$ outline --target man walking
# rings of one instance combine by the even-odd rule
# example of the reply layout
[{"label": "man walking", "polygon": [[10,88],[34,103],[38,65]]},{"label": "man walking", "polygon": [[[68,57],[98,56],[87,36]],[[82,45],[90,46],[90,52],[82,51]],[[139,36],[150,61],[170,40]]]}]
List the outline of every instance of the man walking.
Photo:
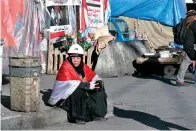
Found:
[{"label": "man walking", "polygon": [[[184,82],[184,77],[189,65],[190,65],[192,62],[194,66],[195,65],[196,57],[196,51],[195,47],[196,39],[196,11],[194,10],[192,10],[187,13],[188,17],[186,22],[187,32],[184,43],[184,49],[186,53],[184,57],[183,62],[181,64],[179,71],[178,70],[176,85],[179,86],[184,86],[188,85]],[[189,16],[190,15],[192,16]]]}]

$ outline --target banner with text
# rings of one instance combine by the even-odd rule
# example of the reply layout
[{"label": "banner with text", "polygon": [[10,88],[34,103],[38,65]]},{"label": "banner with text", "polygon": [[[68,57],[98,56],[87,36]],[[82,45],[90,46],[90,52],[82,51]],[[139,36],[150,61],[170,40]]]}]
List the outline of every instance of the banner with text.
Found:
[{"label": "banner with text", "polygon": [[98,28],[102,26],[103,26],[104,22],[103,9],[103,4],[102,0],[88,0],[87,3],[88,13],[89,25],[91,28],[90,32],[94,32],[96,28]]}]

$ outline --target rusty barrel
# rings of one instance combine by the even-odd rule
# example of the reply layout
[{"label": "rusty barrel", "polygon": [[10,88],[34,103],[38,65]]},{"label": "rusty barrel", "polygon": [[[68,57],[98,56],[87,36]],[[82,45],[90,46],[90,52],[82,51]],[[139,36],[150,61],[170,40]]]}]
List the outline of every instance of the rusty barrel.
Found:
[{"label": "rusty barrel", "polygon": [[34,112],[39,110],[40,106],[40,71],[41,67],[40,65],[39,58],[37,57],[9,57],[9,64],[10,84],[10,88],[11,106],[11,110],[26,112]]}]

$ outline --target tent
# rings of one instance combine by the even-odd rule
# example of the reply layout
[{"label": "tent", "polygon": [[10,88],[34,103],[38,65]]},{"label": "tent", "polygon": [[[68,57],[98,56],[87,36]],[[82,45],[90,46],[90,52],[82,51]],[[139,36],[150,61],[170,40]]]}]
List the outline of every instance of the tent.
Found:
[{"label": "tent", "polygon": [[186,4],[185,0],[122,0],[110,0],[111,10],[111,15],[112,17],[119,16],[124,16],[132,18],[140,19],[144,20],[157,21],[164,25],[173,26],[179,23],[180,19],[185,17],[186,13]]},{"label": "tent", "polygon": [[158,49],[162,46],[168,46],[169,42],[173,42],[173,34],[172,27],[179,23],[180,19],[186,17],[186,5],[185,0],[110,0],[111,10],[111,17],[119,17],[123,19],[128,23],[129,29],[133,30],[138,34],[142,36],[147,36],[147,42],[142,40],[138,40],[129,42],[112,42],[104,49],[101,52],[98,59],[95,70],[100,77],[112,77],[116,76],[129,75],[134,72],[134,68],[132,67],[132,63],[135,58],[143,54],[152,51],[148,49],[149,46],[154,49]]}]

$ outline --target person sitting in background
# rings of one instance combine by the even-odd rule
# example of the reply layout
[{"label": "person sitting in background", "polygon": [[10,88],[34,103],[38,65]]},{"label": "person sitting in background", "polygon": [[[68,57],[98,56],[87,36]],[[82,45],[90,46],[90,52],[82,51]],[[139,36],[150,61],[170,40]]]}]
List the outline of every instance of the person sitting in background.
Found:
[{"label": "person sitting in background", "polygon": [[85,64],[83,62],[83,58],[84,52],[83,48],[79,45],[77,44],[73,44],[70,48],[68,52],[69,57],[65,60],[61,66],[60,70],[58,72],[55,83],[53,88],[52,93],[48,102],[51,105],[60,105],[61,108],[66,109],[67,113],[67,117],[69,122],[80,124],[85,124],[85,122],[96,120],[106,120],[105,116],[107,113],[107,95],[105,91],[103,82],[100,77]]}]

